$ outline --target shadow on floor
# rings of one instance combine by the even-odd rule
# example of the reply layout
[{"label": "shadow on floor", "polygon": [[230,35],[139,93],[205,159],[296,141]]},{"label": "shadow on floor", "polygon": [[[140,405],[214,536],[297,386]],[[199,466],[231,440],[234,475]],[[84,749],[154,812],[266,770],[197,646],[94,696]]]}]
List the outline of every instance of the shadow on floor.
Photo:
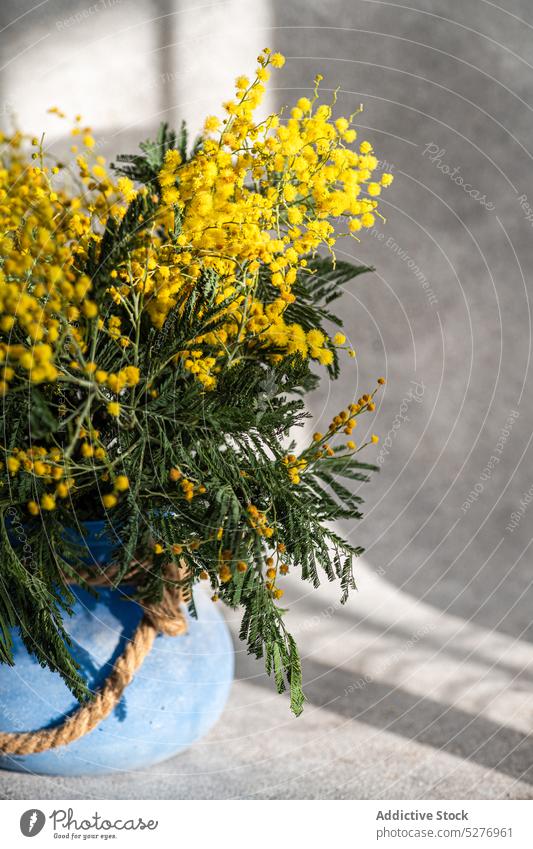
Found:
[{"label": "shadow on floor", "polygon": [[[533,737],[496,723],[484,717],[474,716],[458,708],[442,704],[431,699],[415,696],[399,688],[376,681],[362,682],[362,677],[339,668],[332,670],[327,665],[308,659],[304,665],[305,679],[304,690],[309,703],[315,706],[430,747],[533,785]],[[256,661],[240,653],[237,657],[237,678],[246,678],[247,684],[272,689],[274,683],[265,675],[258,676]]]}]

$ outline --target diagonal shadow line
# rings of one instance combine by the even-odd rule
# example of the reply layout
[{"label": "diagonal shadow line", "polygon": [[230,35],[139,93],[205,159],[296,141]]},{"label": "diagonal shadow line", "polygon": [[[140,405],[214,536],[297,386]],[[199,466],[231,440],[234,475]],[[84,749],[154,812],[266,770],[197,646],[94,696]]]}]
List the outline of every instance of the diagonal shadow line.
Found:
[{"label": "diagonal shadow line", "polygon": [[[515,681],[528,680],[533,681],[533,669],[528,666],[518,669],[504,660],[496,659],[484,653],[483,645],[480,649],[456,646],[451,639],[446,646],[444,640],[439,640],[431,631],[422,635],[419,642],[421,646],[431,645],[437,650],[441,650],[442,656],[450,656],[490,666],[507,674]],[[325,613],[323,621],[329,620],[334,621],[338,617],[352,623],[353,634],[357,636],[357,630],[360,626],[369,631],[379,635],[385,632],[392,638],[399,636],[405,640],[412,639],[416,629],[408,628],[401,624],[384,625],[371,619],[366,613],[363,618],[359,612],[345,607],[339,606],[330,618]],[[307,597],[305,601],[306,607],[315,607],[319,612],[327,610],[316,597]],[[497,630],[493,632],[499,637],[506,637],[511,643],[516,639],[524,640],[524,635],[512,636]],[[291,631],[297,640],[299,636],[298,627]],[[437,615],[441,612],[440,608],[434,608]],[[300,633],[305,638],[305,626]],[[456,618],[461,618],[455,613],[451,613]],[[464,620],[468,626],[470,620]],[[472,620],[473,626],[477,624]],[[422,622],[419,627],[424,627]]]},{"label": "diagonal shadow line", "polygon": [[[476,716],[454,706],[449,706],[428,698],[416,696],[396,687],[377,681],[363,681],[363,677],[340,668],[332,669],[324,663],[307,660],[305,664],[306,680],[304,691],[309,703],[339,715],[403,737],[512,777],[533,785],[533,737],[480,716]],[[272,681],[265,675],[257,676],[256,661],[243,655],[237,655],[237,677],[255,686],[272,689]]]}]

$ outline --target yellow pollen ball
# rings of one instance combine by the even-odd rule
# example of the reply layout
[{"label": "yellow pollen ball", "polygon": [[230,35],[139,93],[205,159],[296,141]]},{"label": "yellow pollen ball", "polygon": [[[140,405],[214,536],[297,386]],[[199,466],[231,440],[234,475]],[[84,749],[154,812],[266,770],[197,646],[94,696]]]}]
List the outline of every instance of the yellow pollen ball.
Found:
[{"label": "yellow pollen ball", "polygon": [[48,494],[44,494],[40,500],[40,504],[42,509],[47,511],[51,511],[55,509],[56,505],[55,499],[52,495]]},{"label": "yellow pollen ball", "polygon": [[109,402],[107,405],[107,410],[110,415],[114,417],[119,417],[120,413],[120,404],[117,402]]},{"label": "yellow pollen ball", "polygon": [[270,58],[271,65],[275,68],[282,68],[286,62],[285,58],[282,54],[278,53],[274,53]]}]

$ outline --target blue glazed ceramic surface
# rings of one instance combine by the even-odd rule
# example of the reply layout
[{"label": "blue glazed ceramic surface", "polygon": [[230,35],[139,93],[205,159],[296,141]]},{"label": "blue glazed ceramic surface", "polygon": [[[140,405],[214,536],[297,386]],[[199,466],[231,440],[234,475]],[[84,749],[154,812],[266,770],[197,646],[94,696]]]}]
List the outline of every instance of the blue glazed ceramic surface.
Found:
[{"label": "blue glazed ceramic surface", "polygon": [[[234,656],[229,631],[219,611],[202,589],[194,593],[199,619],[188,618],[188,634],[178,637],[158,636],[151,651],[112,714],[90,733],[67,746],[30,756],[0,756],[0,768],[54,775],[98,774],[142,768],[169,758],[202,737],[220,716],[228,696],[233,676]],[[102,590],[97,599],[78,588],[74,615],[66,625],[74,643],[72,651],[91,687],[101,686],[140,620],[142,612],[139,606],[127,600],[122,591]],[[18,636],[14,634],[15,646],[15,667],[0,665],[0,731],[33,731],[59,723],[63,715],[75,709],[77,703],[59,676],[42,667],[29,655]],[[104,544],[101,538],[91,538],[102,526],[96,522],[91,525],[87,544]],[[100,549],[93,552],[100,563],[104,555]]]}]

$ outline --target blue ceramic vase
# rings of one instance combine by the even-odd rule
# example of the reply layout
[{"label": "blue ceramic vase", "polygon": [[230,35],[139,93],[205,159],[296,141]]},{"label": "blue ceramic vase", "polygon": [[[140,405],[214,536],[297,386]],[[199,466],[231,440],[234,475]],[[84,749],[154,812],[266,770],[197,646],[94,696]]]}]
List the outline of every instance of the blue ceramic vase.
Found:
[{"label": "blue ceramic vase", "polygon": [[[182,751],[203,736],[219,718],[228,697],[233,677],[234,655],[229,630],[219,610],[202,589],[194,591],[198,619],[188,617],[187,635],[172,637],[160,635],[112,714],[90,733],[69,745],[34,755],[0,757],[0,768],[53,775],[103,774],[138,769],[158,763]],[[101,686],[109,674],[115,661],[134,632],[142,616],[142,609],[118,590],[100,590],[97,599],[81,589],[75,589],[74,616],[65,624],[73,642],[72,653],[91,689]],[[0,732],[31,731],[53,726],[77,707],[77,703],[59,675],[41,667],[28,652],[15,632],[15,666],[0,665]],[[103,522],[87,522],[84,540],[92,563],[109,563],[112,547],[110,541],[102,536]]]}]

